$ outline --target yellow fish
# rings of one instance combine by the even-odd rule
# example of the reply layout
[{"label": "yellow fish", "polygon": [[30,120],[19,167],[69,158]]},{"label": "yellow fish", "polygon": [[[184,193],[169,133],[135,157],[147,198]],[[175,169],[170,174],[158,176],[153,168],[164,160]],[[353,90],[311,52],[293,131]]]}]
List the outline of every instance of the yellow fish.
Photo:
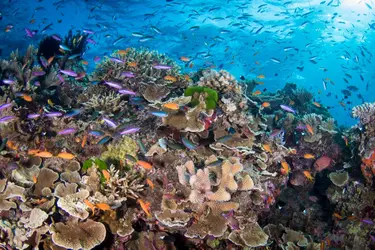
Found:
[{"label": "yellow fish", "polygon": [[282,161],[281,164],[282,165],[281,172],[284,176],[285,175],[289,174],[290,170],[289,164],[285,161]]},{"label": "yellow fish", "polygon": [[75,158],[75,156],[73,154],[65,152],[62,152],[57,155],[57,157],[64,159],[71,160]]},{"label": "yellow fish", "polygon": [[178,110],[179,109],[179,105],[175,103],[166,103],[162,105],[165,106],[163,107],[174,110]]},{"label": "yellow fish", "polygon": [[265,75],[261,74],[256,77],[260,79],[265,79]]},{"label": "yellow fish", "polygon": [[270,152],[272,152],[271,147],[269,144],[264,144],[263,147],[264,150],[265,148],[266,152],[272,153]]},{"label": "yellow fish", "polygon": [[308,180],[312,181],[313,179],[313,178],[310,172],[308,171],[303,171],[303,173]]},{"label": "yellow fish", "polygon": [[308,154],[304,154],[304,158],[307,159],[315,159],[315,156],[311,154],[307,153]]},{"label": "yellow fish", "polygon": [[34,155],[42,158],[49,158],[53,156],[52,153],[51,153],[47,151],[41,151],[43,152],[39,152]]}]

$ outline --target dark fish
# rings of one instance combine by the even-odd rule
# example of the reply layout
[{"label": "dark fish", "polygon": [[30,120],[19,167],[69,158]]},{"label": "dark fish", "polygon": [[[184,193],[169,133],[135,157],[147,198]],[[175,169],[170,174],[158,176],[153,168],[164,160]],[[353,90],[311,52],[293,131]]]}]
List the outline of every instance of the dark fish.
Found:
[{"label": "dark fish", "polygon": [[350,85],[346,87],[348,88],[347,89],[351,91],[358,91],[359,90],[356,86]]},{"label": "dark fish", "polygon": [[104,137],[100,140],[98,141],[97,145],[101,145],[105,144],[111,140],[113,138],[110,136],[106,136]]}]

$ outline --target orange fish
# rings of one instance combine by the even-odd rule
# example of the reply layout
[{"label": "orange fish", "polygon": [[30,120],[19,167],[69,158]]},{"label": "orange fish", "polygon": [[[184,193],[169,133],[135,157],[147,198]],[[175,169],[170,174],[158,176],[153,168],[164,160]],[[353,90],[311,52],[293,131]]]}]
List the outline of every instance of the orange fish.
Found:
[{"label": "orange fish", "polygon": [[91,209],[93,214],[95,213],[95,205],[91,203],[91,202],[86,199],[85,198],[84,202],[86,205],[87,206]]},{"label": "orange fish", "polygon": [[28,150],[27,154],[30,155],[34,155],[40,152],[40,150],[35,149],[32,149]]},{"label": "orange fish", "polygon": [[345,136],[342,136],[343,140],[345,141],[345,145],[348,146],[349,145],[348,140],[349,139]]},{"label": "orange fish", "polygon": [[306,128],[308,132],[312,135],[314,135],[314,132],[312,127],[308,124],[306,124]]},{"label": "orange fish", "polygon": [[263,147],[264,150],[265,148],[266,152],[272,153],[270,152],[272,152],[271,147],[269,144],[264,144]]},{"label": "orange fish", "polygon": [[6,144],[6,146],[10,149],[14,150],[18,150],[18,148],[13,141],[8,140]]},{"label": "orange fish", "polygon": [[290,100],[289,103],[289,105],[294,105],[296,103],[292,100]]},{"label": "orange fish", "polygon": [[315,159],[315,156],[311,154],[307,153],[308,154],[304,154],[304,158],[307,159]]},{"label": "orange fish", "polygon": [[84,135],[83,139],[82,140],[81,147],[84,148],[86,144],[87,140],[87,135]]},{"label": "orange fish", "polygon": [[308,171],[303,171],[304,176],[309,180],[312,181],[313,179],[313,178],[310,172]]},{"label": "orange fish", "polygon": [[194,64],[192,63],[190,63],[189,66],[189,68],[193,68]]},{"label": "orange fish", "polygon": [[144,168],[145,169],[149,170],[152,169],[152,165],[150,163],[143,161],[137,161],[136,164],[137,164]]},{"label": "orange fish", "polygon": [[47,151],[42,151],[37,153],[34,155],[42,158],[49,158],[53,156],[52,153],[51,153]]},{"label": "orange fish", "polygon": [[280,170],[283,175],[285,175],[289,174],[290,170],[289,164],[285,161],[282,161],[281,163],[282,167],[281,170]]},{"label": "orange fish", "polygon": [[140,205],[142,209],[147,215],[147,216],[151,217],[151,214],[149,210],[150,206],[150,203],[149,202],[145,202],[141,199],[139,199],[137,200]]},{"label": "orange fish", "polygon": [[31,96],[29,95],[25,95],[27,94],[23,95],[22,96],[22,97],[25,101],[30,102],[33,100]]},{"label": "orange fish", "polygon": [[165,106],[163,107],[174,110],[179,110],[179,108],[180,108],[178,104],[174,103],[167,103],[162,105]]},{"label": "orange fish", "polygon": [[58,154],[57,157],[64,159],[71,160],[75,158],[75,155],[74,155],[70,153],[64,152],[62,152]]},{"label": "orange fish", "polygon": [[289,153],[292,154],[297,154],[297,150],[295,149],[289,149]]},{"label": "orange fish", "polygon": [[164,77],[164,80],[175,82],[177,81],[177,78],[173,76],[168,75]]},{"label": "orange fish", "polygon": [[102,170],[103,175],[107,182],[109,181],[111,176],[110,177],[110,173],[106,170],[104,170],[106,169]]},{"label": "orange fish", "polygon": [[338,213],[333,213],[333,216],[338,219],[342,220],[344,218]]},{"label": "orange fish", "polygon": [[111,208],[108,204],[104,203],[99,203],[94,206],[101,210],[106,211],[111,210]]},{"label": "orange fish", "polygon": [[184,75],[184,79],[187,81],[190,81],[191,79],[189,75]]},{"label": "orange fish", "polygon": [[265,75],[261,74],[256,77],[260,79],[265,79]]},{"label": "orange fish", "polygon": [[54,59],[54,56],[50,57],[48,60],[48,64],[51,64]]},{"label": "orange fish", "polygon": [[261,91],[259,90],[257,90],[251,94],[254,96],[256,96],[261,94]]},{"label": "orange fish", "polygon": [[85,65],[88,65],[90,63],[87,61],[83,60],[81,63]]},{"label": "orange fish", "polygon": [[255,61],[255,64],[259,65],[261,63],[259,61]]},{"label": "orange fish", "polygon": [[129,52],[130,48],[125,49],[127,50],[119,50],[118,49],[117,54],[121,55],[125,55]]},{"label": "orange fish", "polygon": [[31,24],[35,23],[36,20],[34,19],[32,19],[28,22]]},{"label": "orange fish", "polygon": [[313,102],[313,106],[314,105],[319,108],[322,106],[317,102]]},{"label": "orange fish", "polygon": [[152,188],[150,189],[154,189],[154,184],[151,180],[147,178],[146,181],[146,183]]},{"label": "orange fish", "polygon": [[190,58],[183,56],[182,57],[181,55],[180,60],[186,62],[190,61]]},{"label": "orange fish", "polygon": [[37,183],[37,176],[33,175],[35,176],[32,176],[32,179],[34,184]]},{"label": "orange fish", "polygon": [[270,107],[270,103],[268,102],[263,102],[261,106],[265,108],[266,108]]},{"label": "orange fish", "polygon": [[126,64],[130,67],[137,67],[137,62],[129,62]]}]

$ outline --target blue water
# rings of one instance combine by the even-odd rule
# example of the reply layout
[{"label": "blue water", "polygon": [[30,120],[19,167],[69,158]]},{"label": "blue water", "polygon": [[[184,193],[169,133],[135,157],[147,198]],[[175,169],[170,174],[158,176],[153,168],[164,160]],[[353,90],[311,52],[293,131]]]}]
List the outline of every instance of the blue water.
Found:
[{"label": "blue water", "polygon": [[[340,125],[352,125],[355,121],[350,115],[352,107],[365,101],[370,102],[375,101],[374,88],[374,61],[375,3],[371,0],[331,0],[327,1],[303,0],[246,1],[234,0],[147,1],[141,0],[121,1],[15,0],[3,0],[0,4],[1,19],[0,45],[1,57],[6,58],[12,50],[25,51],[29,44],[37,45],[42,38],[48,35],[58,34],[64,37],[70,29],[77,30],[89,29],[95,32],[91,37],[97,44],[89,44],[89,49],[83,58],[89,62],[89,71],[95,69],[94,56],[106,56],[116,49],[124,49],[128,47],[145,47],[165,53],[179,62],[185,71],[195,71],[202,67],[213,67],[226,69],[238,78],[242,75],[251,80],[260,74],[265,74],[264,85],[259,85],[257,89],[274,92],[283,87],[286,82],[292,82],[311,91],[317,101],[326,106],[332,106],[331,112]],[[343,100],[344,95],[341,91],[350,85],[356,86],[358,91],[352,91],[351,96]],[[182,56],[193,59],[194,68],[184,67],[185,63],[178,59]],[[31,38],[26,36],[25,28],[39,31]],[[7,25],[15,26],[8,32],[4,32]],[[330,78],[325,81],[328,89],[324,90],[323,83],[324,78]],[[121,41],[113,45],[118,37],[125,37]],[[48,24],[52,24],[46,31],[41,32]],[[144,37],[134,36],[134,32],[140,33]],[[345,107],[340,106],[339,101],[345,102]],[[364,98],[358,98],[359,93]]]}]

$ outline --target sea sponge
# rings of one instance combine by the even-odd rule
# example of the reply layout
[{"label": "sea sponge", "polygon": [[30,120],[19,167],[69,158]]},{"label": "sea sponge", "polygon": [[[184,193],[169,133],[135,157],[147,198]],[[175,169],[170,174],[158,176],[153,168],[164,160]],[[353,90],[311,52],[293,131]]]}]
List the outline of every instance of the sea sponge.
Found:
[{"label": "sea sponge", "polygon": [[119,141],[115,141],[109,144],[108,147],[107,151],[103,152],[101,156],[101,159],[106,160],[110,159],[119,161],[125,159],[125,155],[130,155],[137,159],[136,153],[137,154],[139,148],[138,148],[137,144],[132,138],[125,136]]},{"label": "sea sponge", "polygon": [[102,223],[93,221],[89,219],[84,222],[79,222],[78,219],[73,219],[64,224],[65,223],[60,222],[52,225],[50,229],[50,233],[52,234],[52,240],[55,245],[62,247],[76,250],[80,249],[89,250],[100,244],[104,241],[106,234],[106,228]]},{"label": "sea sponge", "polygon": [[349,175],[347,171],[342,171],[338,172],[334,172],[329,174],[329,177],[333,184],[335,184],[337,186],[341,187],[346,185],[349,179]]},{"label": "sea sponge", "polygon": [[216,105],[218,101],[218,93],[214,90],[206,87],[198,86],[190,86],[185,90],[184,95],[187,96],[192,96],[191,103],[194,107],[200,103],[200,97],[203,96],[206,105],[205,106],[207,110],[214,109],[215,109]]}]

